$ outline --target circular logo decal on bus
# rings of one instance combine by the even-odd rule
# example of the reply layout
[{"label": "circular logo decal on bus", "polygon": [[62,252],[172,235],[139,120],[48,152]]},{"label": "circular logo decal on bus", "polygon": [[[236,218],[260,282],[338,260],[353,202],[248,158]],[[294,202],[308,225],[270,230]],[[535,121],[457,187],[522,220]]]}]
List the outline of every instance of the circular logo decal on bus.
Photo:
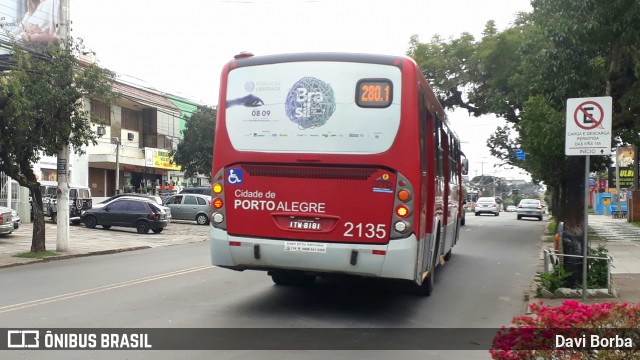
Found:
[{"label": "circular logo decal on bus", "polygon": [[330,85],[319,79],[312,77],[304,77],[296,82],[289,91],[285,103],[285,108],[287,115],[291,121],[297,124],[300,129],[307,129],[319,127],[325,124],[334,112],[336,107],[334,92]]}]

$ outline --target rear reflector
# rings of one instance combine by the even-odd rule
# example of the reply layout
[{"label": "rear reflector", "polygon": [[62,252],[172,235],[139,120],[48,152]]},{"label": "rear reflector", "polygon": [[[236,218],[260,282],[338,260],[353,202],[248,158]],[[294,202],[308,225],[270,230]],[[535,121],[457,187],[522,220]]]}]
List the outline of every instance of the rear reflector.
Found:
[{"label": "rear reflector", "polygon": [[372,254],[377,255],[386,255],[386,251],[384,250],[372,250]]},{"label": "rear reflector", "polygon": [[241,246],[241,242],[234,241],[230,241],[229,244],[229,246]]}]

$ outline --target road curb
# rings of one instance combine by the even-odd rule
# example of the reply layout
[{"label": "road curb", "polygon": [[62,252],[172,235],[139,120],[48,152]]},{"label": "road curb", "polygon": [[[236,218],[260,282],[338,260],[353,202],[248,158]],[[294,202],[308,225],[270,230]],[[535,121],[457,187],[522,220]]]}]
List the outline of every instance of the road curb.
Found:
[{"label": "road curb", "polygon": [[0,268],[6,268],[31,264],[55,261],[76,258],[92,256],[105,255],[138,250],[147,249],[151,248],[151,246],[140,246],[136,247],[133,247],[104,250],[85,253],[68,254],[53,256],[40,259],[35,259],[21,263],[15,263],[3,265],[0,265]]}]

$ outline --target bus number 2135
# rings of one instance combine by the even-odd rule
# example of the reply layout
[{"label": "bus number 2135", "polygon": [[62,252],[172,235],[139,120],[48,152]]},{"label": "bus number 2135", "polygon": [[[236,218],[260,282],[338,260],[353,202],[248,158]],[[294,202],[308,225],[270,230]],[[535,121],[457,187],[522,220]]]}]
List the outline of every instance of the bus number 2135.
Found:
[{"label": "bus number 2135", "polygon": [[366,223],[368,224],[359,223],[355,224],[351,222],[344,222],[345,230],[343,236],[348,237],[353,237],[355,236],[360,238],[364,237],[369,238],[374,238],[384,239],[387,235],[386,229],[386,225],[382,224],[376,224]]}]

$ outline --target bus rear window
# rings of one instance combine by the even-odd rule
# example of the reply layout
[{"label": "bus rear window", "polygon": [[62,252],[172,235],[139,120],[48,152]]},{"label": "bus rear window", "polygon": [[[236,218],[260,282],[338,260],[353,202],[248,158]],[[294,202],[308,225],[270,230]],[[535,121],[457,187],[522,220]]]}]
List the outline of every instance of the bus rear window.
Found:
[{"label": "bus rear window", "polygon": [[229,72],[228,79],[226,109],[226,128],[234,149],[241,151],[319,153],[341,153],[364,154],[380,153],[389,149],[395,138],[400,124],[401,74],[399,68],[387,65],[344,62],[290,62],[285,63],[240,67]]}]

